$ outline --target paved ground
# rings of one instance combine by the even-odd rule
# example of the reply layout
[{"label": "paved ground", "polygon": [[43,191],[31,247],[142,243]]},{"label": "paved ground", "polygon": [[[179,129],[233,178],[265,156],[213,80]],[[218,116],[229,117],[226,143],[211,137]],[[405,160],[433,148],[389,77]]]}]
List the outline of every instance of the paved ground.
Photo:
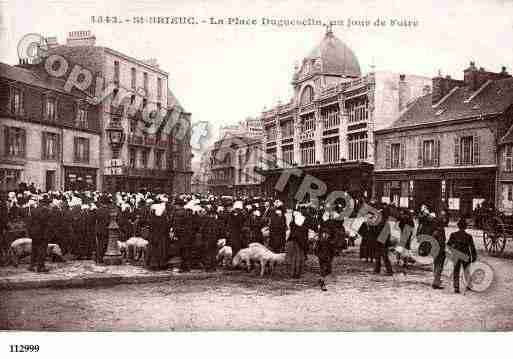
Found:
[{"label": "paved ground", "polygon": [[[17,330],[108,330],[194,330],[201,329],[340,330],[513,330],[513,303],[510,296],[513,291],[513,264],[510,259],[484,258],[495,270],[495,283],[489,291],[482,293],[468,292],[464,295],[453,294],[449,280],[445,278],[446,289],[439,291],[430,289],[432,274],[429,266],[417,266],[406,275],[396,274],[392,277],[373,275],[371,266],[357,259],[357,248],[352,248],[343,256],[338,258],[334,277],[329,281],[329,292],[321,292],[316,285],[317,262],[312,258],[308,261],[308,271],[301,280],[287,280],[282,268],[270,278],[259,279],[253,274],[231,273],[215,278],[196,280],[175,279],[167,282],[88,289],[47,289],[7,291],[0,295],[0,329]],[[448,267],[445,274],[450,274]]]}]

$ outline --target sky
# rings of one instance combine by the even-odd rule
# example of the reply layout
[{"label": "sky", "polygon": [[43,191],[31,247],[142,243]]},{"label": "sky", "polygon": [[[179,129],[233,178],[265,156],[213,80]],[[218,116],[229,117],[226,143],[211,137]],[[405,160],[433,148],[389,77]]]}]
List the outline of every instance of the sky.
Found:
[{"label": "sky", "polygon": [[[250,116],[259,116],[262,110],[288,101],[292,94],[291,81],[295,64],[300,62],[321,40],[325,32],[324,26],[284,26],[262,25],[262,19],[318,19],[325,23],[329,21],[343,21],[344,24],[332,26],[334,33],[352,49],[359,61],[363,74],[369,72],[374,64],[375,69],[433,77],[439,71],[459,79],[471,60],[479,67],[497,71],[504,65],[513,73],[513,1],[460,0],[456,1],[346,1],[342,0],[308,1],[275,0],[245,1],[164,0],[108,1],[84,0],[74,2],[61,0],[0,0],[0,62],[17,64],[16,46],[21,37],[28,33],[39,33],[45,36],[57,36],[60,43],[64,43],[68,32],[78,30],[92,30],[98,45],[107,46],[140,59],[157,58],[161,68],[169,72],[169,85],[187,111],[192,112],[192,121],[208,121],[215,126],[233,124]],[[117,16],[123,19],[138,16],[171,16],[194,17],[196,24],[91,24],[91,16]],[[257,25],[226,25],[228,17],[243,19],[256,19]],[[347,26],[348,19],[371,22],[371,26]],[[417,22],[417,26],[391,26],[391,20]],[[225,25],[210,24],[210,17],[225,19]],[[386,26],[372,26],[377,19],[385,21]]]}]

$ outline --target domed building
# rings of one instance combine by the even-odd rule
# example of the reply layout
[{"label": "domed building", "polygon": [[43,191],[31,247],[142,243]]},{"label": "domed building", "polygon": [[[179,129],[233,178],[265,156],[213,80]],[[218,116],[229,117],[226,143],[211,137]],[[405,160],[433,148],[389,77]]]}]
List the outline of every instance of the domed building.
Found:
[{"label": "domed building", "polygon": [[[373,130],[387,127],[397,118],[411,100],[430,90],[431,78],[373,70],[363,76],[358,59],[351,48],[328,28],[324,36],[295,69],[292,81],[294,94],[288,103],[278,105],[262,113],[265,136],[263,142],[266,160],[261,172],[266,177],[262,190],[268,195],[277,196],[291,205],[306,175],[314,176],[316,183],[310,188],[313,194],[315,188],[322,192],[325,183],[327,194],[336,190],[349,192],[353,198],[371,197],[374,158],[373,147]],[[300,171],[283,171],[294,167]],[[302,201],[310,200],[308,192]]]}]

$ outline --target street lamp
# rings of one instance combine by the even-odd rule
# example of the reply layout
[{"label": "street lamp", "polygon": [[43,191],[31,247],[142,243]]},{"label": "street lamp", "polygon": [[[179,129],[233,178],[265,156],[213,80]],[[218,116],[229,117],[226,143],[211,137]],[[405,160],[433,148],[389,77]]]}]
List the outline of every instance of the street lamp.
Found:
[{"label": "street lamp", "polygon": [[122,128],[120,127],[113,126],[112,122],[105,130],[107,134],[110,146],[111,146],[113,154],[113,158],[118,158],[120,150],[124,142],[125,136],[125,135]]},{"label": "street lamp", "polygon": [[122,264],[122,256],[118,245],[118,241],[120,238],[120,230],[116,220],[117,215],[116,210],[110,211],[110,222],[108,228],[108,244],[107,249],[103,258],[104,264],[109,265],[118,265]]}]

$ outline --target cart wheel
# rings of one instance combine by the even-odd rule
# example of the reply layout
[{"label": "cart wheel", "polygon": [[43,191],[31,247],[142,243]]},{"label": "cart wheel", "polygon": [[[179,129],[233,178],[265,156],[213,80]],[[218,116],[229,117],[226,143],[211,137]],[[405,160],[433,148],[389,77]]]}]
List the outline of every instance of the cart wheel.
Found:
[{"label": "cart wheel", "polygon": [[504,251],[506,243],[506,239],[503,232],[494,232],[484,231],[483,234],[483,239],[485,248],[490,255],[495,256],[499,255]]}]

